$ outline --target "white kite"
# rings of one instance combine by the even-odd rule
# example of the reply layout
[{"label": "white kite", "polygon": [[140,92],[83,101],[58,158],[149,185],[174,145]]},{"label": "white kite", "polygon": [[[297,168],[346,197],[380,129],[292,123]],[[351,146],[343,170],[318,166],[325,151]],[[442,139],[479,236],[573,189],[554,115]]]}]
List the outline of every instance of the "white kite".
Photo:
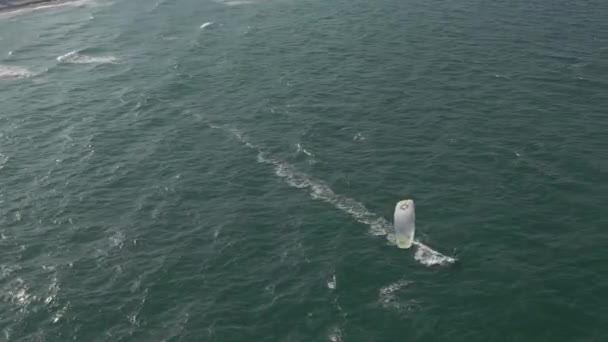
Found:
[{"label": "white kite", "polygon": [[415,230],[415,211],[414,200],[403,200],[398,202],[395,208],[394,215],[394,220],[395,236],[398,247],[404,249],[410,248],[414,240]]}]

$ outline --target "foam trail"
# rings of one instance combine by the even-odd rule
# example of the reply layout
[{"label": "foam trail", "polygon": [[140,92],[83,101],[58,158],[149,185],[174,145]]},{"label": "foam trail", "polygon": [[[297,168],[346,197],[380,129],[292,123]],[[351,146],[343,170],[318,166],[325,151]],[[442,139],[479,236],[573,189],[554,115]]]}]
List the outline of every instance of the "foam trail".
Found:
[{"label": "foam trail", "polygon": [[413,243],[417,248],[414,259],[427,266],[438,265],[442,265],[454,263],[457,259],[453,257],[446,256],[432,249],[426,245],[415,239]]},{"label": "foam trail", "polygon": [[118,63],[118,59],[113,56],[103,56],[95,57],[84,55],[79,54],[78,51],[72,51],[57,57],[57,61],[64,63],[79,64],[114,64]]},{"label": "foam trail", "polygon": [[333,274],[331,279],[327,281],[327,285],[328,289],[333,290],[335,290],[337,286],[336,278],[335,274]]},{"label": "foam trail", "polygon": [[310,157],[314,157],[314,154],[305,149],[300,143],[298,143],[296,144],[297,152],[301,152]]},{"label": "foam trail", "polygon": [[244,0],[231,0],[227,1],[222,1],[220,2],[227,6],[236,6],[245,5],[254,4],[254,1]]},{"label": "foam trail", "polygon": [[403,288],[407,287],[414,282],[404,280],[399,280],[384,287],[379,290],[379,299],[382,306],[386,309],[390,309],[400,311],[408,311],[408,312],[420,310],[422,308],[419,302],[415,299],[411,299],[405,302],[398,300],[398,294]]},{"label": "foam trail", "polygon": [[213,24],[212,22],[207,22],[203,23],[200,27],[200,29],[203,29]]},{"label": "foam trail", "polygon": [[401,288],[406,287],[413,282],[406,280],[400,280],[383,287],[379,291],[379,297],[380,301],[385,308],[394,308],[399,309],[400,305],[397,301],[396,296],[396,292],[400,290]]},{"label": "foam trail", "polygon": [[21,8],[13,9],[9,9],[4,13],[0,13],[0,16],[11,16],[30,13],[35,11],[51,9],[55,8],[68,7],[84,7],[88,5],[94,5],[96,1],[92,0],[74,0],[72,1],[56,1],[49,4],[42,5],[36,6],[26,6]]},{"label": "foam trail", "polygon": [[340,328],[338,327],[334,327],[330,332],[328,337],[329,341],[334,342],[340,342],[343,340],[342,337],[342,332]]},{"label": "foam trail", "polygon": [[293,187],[301,189],[307,189],[312,198],[320,200],[331,204],[335,207],[349,214],[359,222],[370,226],[372,234],[378,236],[386,235],[391,226],[389,222],[382,218],[378,217],[367,209],[364,205],[354,200],[335,193],[332,189],[321,181],[313,178],[299,171],[289,164],[268,156],[265,152],[258,150],[258,154],[257,158],[258,162],[268,164],[274,166],[275,174],[279,177],[284,179],[286,183]]},{"label": "foam trail", "polygon": [[26,68],[22,67],[12,66],[8,66],[0,65],[0,79],[5,78],[9,79],[13,79],[28,78],[34,76],[35,74]]},{"label": "foam trail", "polygon": [[[307,190],[312,198],[323,201],[332,205],[336,208],[351,215],[357,221],[370,227],[370,234],[377,236],[385,236],[392,245],[396,244],[394,234],[390,233],[393,229],[392,224],[385,219],[376,215],[367,209],[364,205],[353,199],[337,194],[328,186],[321,181],[299,171],[293,166],[285,162],[270,156],[260,147],[248,141],[238,129],[219,126],[208,124],[211,128],[224,130],[229,132],[242,143],[249,148],[257,151],[257,161],[266,164],[273,166],[276,175],[281,178],[289,185],[295,188]],[[417,240],[412,243],[417,247],[414,259],[427,266],[455,263],[456,259],[442,254],[425,245]]]}]

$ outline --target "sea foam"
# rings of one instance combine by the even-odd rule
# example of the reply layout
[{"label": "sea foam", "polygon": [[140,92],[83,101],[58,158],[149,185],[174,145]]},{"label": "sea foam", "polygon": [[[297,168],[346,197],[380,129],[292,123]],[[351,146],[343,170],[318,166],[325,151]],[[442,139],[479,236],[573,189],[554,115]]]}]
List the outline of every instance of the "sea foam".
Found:
[{"label": "sea foam", "polygon": [[[366,208],[362,203],[350,198],[336,193],[325,183],[300,171],[292,165],[286,162],[274,157],[255,144],[250,142],[241,131],[235,128],[227,128],[220,126],[210,125],[211,128],[223,130],[229,132],[237,139],[247,147],[257,152],[257,162],[269,165],[273,167],[275,175],[284,180],[285,183],[294,188],[306,190],[313,199],[323,201],[348,214],[357,221],[368,226],[370,234],[377,236],[385,236],[391,245],[396,245],[394,234],[390,233],[393,229],[392,224],[385,219],[375,214]],[[454,263],[457,259],[442,254],[417,240],[413,243],[417,248],[415,255],[415,260],[426,266],[441,265]]]}]

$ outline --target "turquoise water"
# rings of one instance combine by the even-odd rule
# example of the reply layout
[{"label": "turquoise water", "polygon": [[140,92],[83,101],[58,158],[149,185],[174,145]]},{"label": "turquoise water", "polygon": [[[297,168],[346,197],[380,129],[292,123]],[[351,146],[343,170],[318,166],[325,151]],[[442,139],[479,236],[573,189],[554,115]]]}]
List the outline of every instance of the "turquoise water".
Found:
[{"label": "turquoise water", "polygon": [[[608,5],[605,1],[332,1],[257,0],[247,1],[78,1],[0,14],[0,341],[608,341],[607,203]],[[417,245],[406,251],[396,248],[390,229],[395,202],[409,197],[416,201]]]}]

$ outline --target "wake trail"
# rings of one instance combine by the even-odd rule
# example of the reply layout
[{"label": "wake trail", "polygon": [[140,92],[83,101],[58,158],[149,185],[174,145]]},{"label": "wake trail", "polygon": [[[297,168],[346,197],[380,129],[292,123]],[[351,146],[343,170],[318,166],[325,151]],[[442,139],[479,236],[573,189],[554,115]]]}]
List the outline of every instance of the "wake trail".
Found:
[{"label": "wake trail", "polygon": [[74,50],[58,57],[55,59],[59,62],[73,64],[117,64],[118,60],[115,56],[96,56],[98,57],[84,55],[79,53],[78,51]]},{"label": "wake trail", "polygon": [[[289,186],[299,189],[307,190],[312,198],[318,200],[328,203],[340,210],[347,213],[358,222],[367,225],[371,234],[375,236],[385,236],[391,245],[396,245],[394,234],[390,233],[393,229],[392,223],[368,210],[362,203],[350,198],[336,193],[327,185],[322,181],[308,175],[300,171],[292,165],[284,161],[273,157],[257,145],[251,143],[238,129],[208,124],[212,129],[219,129],[230,133],[245,146],[257,152],[257,162],[273,166],[275,175],[284,180]],[[415,260],[426,266],[439,265],[454,263],[457,259],[442,254],[417,240],[412,243],[418,248],[415,254]]]}]

